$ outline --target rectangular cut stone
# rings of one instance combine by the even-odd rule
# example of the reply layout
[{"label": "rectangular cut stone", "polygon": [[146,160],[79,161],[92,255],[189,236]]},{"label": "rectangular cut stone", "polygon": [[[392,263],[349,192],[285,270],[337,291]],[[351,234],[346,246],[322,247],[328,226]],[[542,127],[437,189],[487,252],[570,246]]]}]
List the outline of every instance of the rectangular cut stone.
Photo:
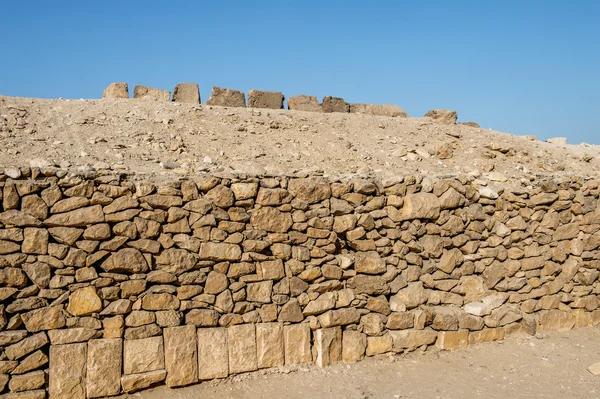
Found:
[{"label": "rectangular cut stone", "polygon": [[354,363],[359,361],[363,359],[365,354],[367,342],[366,335],[358,331],[348,330],[343,331],[342,348],[342,358],[343,362],[348,363]]},{"label": "rectangular cut stone", "polygon": [[479,331],[473,331],[469,333],[469,344],[475,344],[487,342],[498,341],[504,339],[505,335],[505,331],[504,328],[492,328],[490,329],[486,329]]},{"label": "rectangular cut stone", "polygon": [[283,332],[283,324],[279,323],[258,323],[256,327],[257,353],[258,368],[264,368],[275,367],[284,365],[285,359]]},{"label": "rectangular cut stone", "polygon": [[43,388],[39,390],[33,390],[24,392],[16,393],[8,393],[1,397],[7,399],[45,399],[46,397],[46,392]]},{"label": "rectangular cut stone", "polygon": [[76,343],[78,344],[56,345],[51,345],[50,350],[49,394],[51,399],[86,399],[86,394],[85,382],[86,378],[86,371],[87,343]]},{"label": "rectangular cut stone", "polygon": [[169,387],[175,387],[187,385],[197,382],[198,378],[198,358],[197,353],[198,349],[197,342],[196,327],[192,325],[175,327],[163,329],[165,353],[165,365],[167,373],[166,384]]},{"label": "rectangular cut stone", "polygon": [[342,353],[342,332],[341,327],[333,327],[331,328],[320,329],[315,331],[316,362],[317,365],[322,368],[328,365],[341,361]]},{"label": "rectangular cut stone", "polygon": [[227,342],[227,332],[225,328],[199,328],[197,332],[198,344],[198,376],[200,380],[208,380],[218,378],[224,378],[228,376],[229,372],[228,347]]},{"label": "rectangular cut stone", "polygon": [[158,383],[164,380],[166,376],[166,370],[156,370],[148,372],[126,375],[122,376],[121,380],[121,384],[124,392],[128,393],[143,389],[149,387]]},{"label": "rectangular cut stone", "polygon": [[469,343],[469,330],[461,330],[459,331],[443,331],[438,333],[438,337],[436,342],[436,346],[441,349],[450,350],[455,349],[466,348]]},{"label": "rectangular cut stone", "polygon": [[301,324],[297,324],[284,326],[285,363],[286,365],[295,364],[308,363],[312,362],[311,343],[311,332],[310,327],[306,322]]},{"label": "rectangular cut stone", "polygon": [[163,339],[162,335],[148,338],[135,340],[126,340],[124,343],[124,374],[130,374],[143,373],[163,369],[165,368],[164,358]]},{"label": "rectangular cut stone", "polygon": [[123,343],[122,339],[96,339],[88,341],[87,362],[87,376],[86,380],[87,394],[87,398],[97,398],[116,395],[120,393],[121,387],[120,383],[122,366]]},{"label": "rectangular cut stone", "polygon": [[245,324],[243,325],[235,325],[228,328],[228,338],[227,336],[229,359],[229,370],[230,374],[254,371],[258,369],[257,361],[255,324]]}]

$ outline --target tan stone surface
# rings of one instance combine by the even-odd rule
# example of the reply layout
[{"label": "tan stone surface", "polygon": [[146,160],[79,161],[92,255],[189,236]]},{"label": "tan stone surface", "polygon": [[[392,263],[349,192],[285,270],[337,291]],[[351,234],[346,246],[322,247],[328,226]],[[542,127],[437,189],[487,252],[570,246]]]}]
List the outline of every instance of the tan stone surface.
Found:
[{"label": "tan stone surface", "polygon": [[49,396],[54,399],[86,399],[86,368],[87,344],[83,343],[75,343],[77,344],[59,345],[51,345],[50,350]]},{"label": "tan stone surface", "polygon": [[311,332],[310,327],[307,323],[300,324],[284,325],[285,365],[307,363],[312,362],[311,343]]},{"label": "tan stone surface", "polygon": [[137,391],[151,386],[157,384],[165,380],[167,374],[165,370],[156,370],[143,373],[139,373],[127,375],[123,375],[121,378],[121,384],[123,392],[129,393]]},{"label": "tan stone surface", "polygon": [[469,343],[469,330],[460,330],[458,331],[440,331],[436,342],[436,346],[441,349],[451,350],[454,349],[466,348]]},{"label": "tan stone surface", "polygon": [[117,83],[112,83],[104,90],[103,94],[103,98],[129,98],[128,84],[123,82],[115,82]]},{"label": "tan stone surface", "polygon": [[182,326],[178,327],[166,328],[163,331],[164,336],[165,366],[167,372],[167,376],[165,382],[168,387],[175,387],[182,386],[194,383],[198,381],[198,349],[196,328],[193,326]]},{"label": "tan stone surface", "polygon": [[164,349],[162,336],[133,340],[125,340],[123,351],[123,370],[124,374],[130,374],[143,373],[163,369],[165,368]]},{"label": "tan stone surface", "polygon": [[102,301],[96,292],[95,288],[91,286],[82,288],[75,291],[70,295],[67,310],[70,313],[75,316],[84,316],[99,312],[102,310]]},{"label": "tan stone surface", "polygon": [[88,342],[87,357],[87,368],[86,389],[88,398],[97,398],[116,395],[120,392],[121,386],[121,376],[123,352],[123,341],[120,339],[93,339]]},{"label": "tan stone surface", "polygon": [[223,328],[199,328],[197,331],[198,347],[198,374],[200,380],[208,380],[216,378],[226,378],[229,374],[229,359],[227,337],[227,329]]},{"label": "tan stone surface", "polygon": [[159,101],[170,101],[171,93],[167,90],[158,89],[144,86],[136,85],[134,89],[134,93],[133,98],[138,99],[147,99]]},{"label": "tan stone surface", "polygon": [[341,327],[333,327],[331,328],[319,329],[314,332],[316,352],[316,364],[320,367],[324,367],[342,360],[342,332]]},{"label": "tan stone surface", "polygon": [[366,351],[367,341],[366,335],[358,331],[348,330],[344,330],[342,340],[342,358],[343,362],[348,363],[354,363],[359,361],[363,359]]},{"label": "tan stone surface", "polygon": [[258,368],[267,368],[281,366],[285,364],[285,353],[283,329],[283,323],[257,323],[256,328],[257,354],[257,362]]},{"label": "tan stone surface", "polygon": [[201,100],[200,97],[200,93],[198,85],[194,83],[178,83],[173,92],[172,100],[175,102],[179,102],[195,104],[199,104]]},{"label": "tan stone surface", "polygon": [[254,371],[258,369],[257,360],[256,333],[254,324],[245,324],[241,325],[230,326],[227,330],[227,338],[229,358],[229,370],[230,374],[235,374],[245,372]]}]

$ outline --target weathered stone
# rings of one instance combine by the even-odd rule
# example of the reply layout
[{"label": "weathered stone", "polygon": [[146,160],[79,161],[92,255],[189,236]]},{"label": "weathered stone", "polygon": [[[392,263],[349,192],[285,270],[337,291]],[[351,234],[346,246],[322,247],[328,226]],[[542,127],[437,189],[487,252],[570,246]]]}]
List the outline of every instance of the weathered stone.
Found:
[{"label": "weathered stone", "polygon": [[86,386],[88,398],[97,398],[116,395],[120,393],[121,385],[121,376],[123,352],[123,344],[121,339],[93,339],[88,342]]},{"label": "weathered stone", "polygon": [[227,337],[227,330],[224,328],[200,328],[197,330],[198,346],[198,375],[200,380],[208,380],[216,378],[224,378],[228,376],[229,372],[229,361]]},{"label": "weathered stone", "polygon": [[256,327],[257,353],[257,362],[258,368],[268,368],[272,367],[283,366],[285,361],[284,350],[283,324],[279,323],[258,323]]},{"label": "weathered stone", "polygon": [[285,363],[286,365],[306,363],[310,363],[312,360],[311,347],[311,333],[310,326],[306,323],[299,324],[293,324],[284,326]]},{"label": "weathered stone", "polygon": [[187,385],[197,382],[198,378],[198,354],[197,356],[198,347],[197,342],[196,327],[187,325],[189,326],[183,326],[164,329],[165,368],[167,372],[166,385],[169,387],[175,387]]},{"label": "weathered stone", "polygon": [[23,212],[19,211],[13,209],[0,213],[0,220],[3,224],[8,226],[23,227],[38,227],[42,225],[42,222],[36,218],[30,215]]},{"label": "weathered stone", "polygon": [[398,106],[390,104],[377,105],[375,104],[350,104],[350,108],[349,112],[351,113],[371,115],[382,116],[407,118],[408,114],[404,110]]},{"label": "weathered stone", "polygon": [[427,112],[424,116],[425,117],[431,118],[432,122],[440,124],[452,125],[456,123],[457,117],[457,112],[443,109],[435,109]]},{"label": "weathered stone", "polygon": [[283,109],[283,102],[285,98],[281,92],[268,92],[256,90],[249,90],[248,95],[248,107],[251,108],[281,109]]},{"label": "weathered stone", "polygon": [[149,195],[141,198],[141,201],[146,203],[153,208],[158,209],[168,209],[171,207],[178,207],[182,205],[183,201],[181,197],[172,195],[167,195],[155,194],[153,195]]},{"label": "weathered stone", "polygon": [[263,207],[251,213],[250,223],[254,228],[269,231],[267,232],[283,233],[287,232],[293,224],[292,216],[286,212],[282,212],[275,208],[269,207]]},{"label": "weathered stone", "polygon": [[[42,347],[48,343],[48,339],[45,333],[42,332],[23,339],[9,346],[5,347],[5,353],[9,360],[17,360]],[[11,338],[22,337],[22,333],[17,334],[13,334],[1,337],[0,342],[6,341],[10,342],[15,341]],[[5,332],[6,334],[11,332]]]},{"label": "weathered stone", "polygon": [[304,318],[302,311],[296,299],[290,299],[287,303],[283,305],[279,314],[278,319],[279,322],[289,322],[296,323],[301,322]]},{"label": "weathered stone", "polygon": [[179,275],[194,268],[198,261],[197,257],[189,252],[183,249],[170,248],[163,251],[156,259],[156,268],[164,272]]},{"label": "weathered stone", "polygon": [[337,112],[346,113],[350,112],[350,104],[346,103],[343,98],[333,97],[329,96],[325,96],[322,101],[321,107],[324,113],[328,113]]},{"label": "weathered stone", "polygon": [[90,328],[82,327],[72,328],[47,331],[52,345],[58,345],[82,342],[86,342],[94,338],[98,338],[100,332]]},{"label": "weathered stone", "polygon": [[356,253],[355,264],[355,268],[357,273],[371,274],[382,274],[386,272],[386,266],[385,262],[376,251],[371,251],[367,252],[360,252]]},{"label": "weathered stone", "polygon": [[220,261],[238,261],[241,259],[242,253],[240,246],[234,244],[220,243],[213,243],[209,242],[207,243],[202,243],[200,249],[199,255],[201,260],[202,259]]},{"label": "weathered stone", "polygon": [[199,104],[201,100],[200,95],[198,84],[192,83],[178,83],[173,92],[172,101],[177,102],[190,103],[195,104]]},{"label": "weathered stone", "polygon": [[53,228],[49,228],[48,231],[57,242],[70,246],[72,246],[79,238],[82,235],[83,231],[82,229],[66,227],[55,227]]},{"label": "weathered stone", "polygon": [[23,270],[27,275],[31,281],[33,281],[36,286],[40,288],[44,288],[48,287],[50,281],[51,275],[51,270],[49,265],[45,263],[41,262],[37,262],[31,264],[27,263],[22,266]]},{"label": "weathered stone", "polygon": [[180,300],[175,296],[168,293],[154,293],[145,295],[142,299],[142,308],[145,310],[155,311],[160,310],[175,310],[179,309],[180,304]]},{"label": "weathered stone", "polygon": [[142,273],[148,271],[148,264],[140,251],[133,248],[124,248],[112,254],[107,260],[103,262],[101,266],[105,271],[119,273],[119,272],[136,273]]},{"label": "weathered stone", "polygon": [[415,317],[413,313],[405,312],[396,312],[389,315],[386,327],[391,330],[400,330],[412,328],[414,325],[414,319]]},{"label": "weathered stone", "polygon": [[75,316],[84,316],[93,314],[101,311],[103,307],[101,298],[98,296],[94,287],[90,286],[76,290],[69,296],[69,303],[67,309],[69,313]]},{"label": "weathered stone", "polygon": [[311,112],[318,112],[322,113],[323,111],[320,105],[318,100],[316,96],[301,95],[297,95],[287,99],[288,110],[293,110]]},{"label": "weathered stone", "polygon": [[473,331],[469,333],[469,344],[475,344],[496,341],[503,340],[505,335],[505,330],[502,328],[494,328],[490,329],[486,329],[479,331]]},{"label": "weathered stone", "polygon": [[427,193],[418,193],[405,196],[401,215],[403,220],[422,219],[430,219],[434,220],[439,217],[441,205],[438,197],[433,194]]},{"label": "weathered stone", "polygon": [[255,198],[258,192],[258,183],[250,182],[248,183],[235,183],[231,185],[231,189],[234,195],[235,199],[239,201],[244,200]]},{"label": "weathered stone", "polygon": [[35,390],[41,388],[43,388],[46,382],[46,376],[43,370],[39,370],[28,373],[20,375],[13,375],[9,383],[9,388],[11,392],[19,392]]},{"label": "weathered stone", "polygon": [[49,396],[54,399],[86,399],[86,369],[87,347],[87,343],[75,343],[77,344],[59,345],[51,345],[50,351]]},{"label": "weathered stone", "polygon": [[253,371],[257,370],[257,353],[255,327],[254,324],[233,325],[227,329],[228,337],[227,337],[229,357],[229,370],[230,374],[235,374],[245,372]]},{"label": "weathered stone", "polygon": [[261,282],[248,284],[247,289],[247,300],[251,302],[267,303],[271,303],[271,296],[273,285],[273,281],[270,280]]},{"label": "weathered stone", "polygon": [[44,221],[44,225],[51,227],[83,227],[85,226],[104,222],[104,213],[100,204],[92,206],[78,209],[64,213],[53,215]]},{"label": "weathered stone", "polygon": [[116,82],[111,84],[103,91],[103,98],[129,98],[128,84],[124,82]]},{"label": "weathered stone", "polygon": [[13,253],[18,252],[21,250],[21,246],[17,243],[9,241],[1,240],[0,241],[0,255],[4,255]]},{"label": "weathered stone", "polygon": [[246,107],[246,102],[244,93],[240,91],[229,89],[217,87],[213,87],[211,95],[205,104],[210,105],[233,107]]},{"label": "weathered stone", "polygon": [[219,314],[215,310],[203,309],[192,309],[186,314],[184,323],[194,325],[198,327],[217,327],[219,319]]},{"label": "weathered stone", "polygon": [[367,341],[366,356],[372,356],[377,355],[385,353],[392,351],[393,347],[393,339],[389,334],[384,336],[375,336],[367,337]]},{"label": "weathered stone", "polygon": [[325,200],[331,196],[331,189],[330,185],[326,180],[317,178],[308,178],[304,179],[291,179],[288,183],[288,190],[294,195],[295,199],[304,201],[310,204]]},{"label": "weathered stone", "polygon": [[336,293],[332,292],[327,292],[322,294],[314,300],[308,303],[308,305],[304,308],[303,313],[305,316],[316,315],[323,313],[328,310],[335,308],[337,298]]},{"label": "weathered stone", "polygon": [[342,332],[341,327],[333,327],[331,328],[319,329],[315,331],[316,362],[317,366],[322,367],[342,361]]},{"label": "weathered stone", "polygon": [[24,231],[24,240],[21,247],[22,252],[28,254],[32,254],[43,255],[47,254],[48,246],[48,240],[49,236],[48,231],[44,229],[34,228],[25,228]]},{"label": "weathered stone", "polygon": [[357,309],[353,308],[343,308],[345,309],[330,310],[318,317],[319,321],[324,328],[331,327],[339,326],[358,323],[360,319],[360,314]]},{"label": "weathered stone", "polygon": [[123,366],[124,374],[144,373],[145,372],[164,369],[165,365],[164,358],[163,337],[161,336],[135,340],[125,340],[123,352]]},{"label": "weathered stone", "polygon": [[134,86],[134,93],[133,98],[138,99],[148,99],[158,101],[170,101],[171,94],[170,91],[138,85]]},{"label": "weathered stone", "polygon": [[447,350],[465,348],[469,345],[469,334],[468,330],[461,330],[459,331],[440,331],[437,338],[436,345],[438,348]]},{"label": "weathered stone", "polygon": [[401,290],[395,295],[390,298],[390,307],[392,311],[402,311],[403,308],[410,309],[416,308],[427,301],[427,295],[422,282],[416,282],[414,283],[409,283],[407,287]]},{"label": "weathered stone", "polygon": [[352,289],[357,294],[382,295],[390,293],[390,288],[385,279],[381,276],[377,276],[357,275],[357,276],[350,278],[347,283],[348,288]]},{"label": "weathered stone", "polygon": [[154,371],[127,375],[122,375],[121,380],[122,390],[127,393],[134,392],[151,386],[159,383],[164,380],[167,374],[166,370],[158,370]]},{"label": "weathered stone", "polygon": [[14,368],[11,372],[11,374],[15,375],[27,373],[27,372],[38,369],[42,366],[48,363],[48,358],[46,354],[42,350],[38,350],[20,361],[17,367]]},{"label": "weathered stone", "polygon": [[43,307],[45,308],[36,309],[22,314],[21,317],[28,331],[33,332],[38,332],[44,330],[51,330],[64,327],[66,323],[61,307]]},{"label": "weathered stone", "polygon": [[359,361],[363,359],[366,351],[367,339],[365,335],[358,331],[348,330],[343,330],[342,347],[342,361],[346,363],[354,363]]},{"label": "weathered stone", "polygon": [[430,330],[402,330],[400,331],[391,331],[390,334],[393,339],[394,347],[394,351],[400,351],[405,349],[411,351],[425,345],[430,345],[436,342],[438,334],[434,331]]}]

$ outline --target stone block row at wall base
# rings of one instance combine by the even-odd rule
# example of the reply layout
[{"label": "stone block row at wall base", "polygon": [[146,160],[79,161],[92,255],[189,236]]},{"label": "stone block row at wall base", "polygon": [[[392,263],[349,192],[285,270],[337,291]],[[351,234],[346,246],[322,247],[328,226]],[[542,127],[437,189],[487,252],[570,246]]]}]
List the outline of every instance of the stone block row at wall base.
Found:
[{"label": "stone block row at wall base", "polygon": [[[200,104],[200,94],[198,85],[194,83],[180,83],[174,88],[172,101],[177,102],[189,103],[196,104]],[[169,91],[137,85],[134,89],[134,99],[144,98],[159,101],[171,101],[171,94]],[[128,86],[127,83],[111,83],[104,91],[103,98],[129,98]]]},{"label": "stone block row at wall base", "polygon": [[158,89],[139,85],[136,85],[134,89],[134,99],[149,99],[159,101],[171,101],[171,92],[167,90]]},{"label": "stone block row at wall base", "polygon": [[246,103],[245,94],[241,91],[230,89],[217,87],[215,86],[212,90],[210,98],[206,102],[207,105],[223,106],[234,107],[246,107]]},{"label": "stone block row at wall base", "polygon": [[[465,175],[437,179],[430,176],[406,175],[383,181],[286,176],[206,175],[158,184],[110,172],[72,173],[54,168],[9,168],[0,172],[0,389],[1,394],[45,396],[45,391],[101,397],[109,392],[130,391],[161,382],[175,386],[283,364],[345,361],[432,347],[448,349],[500,339],[517,332],[531,333],[599,324],[600,316],[600,181],[576,176],[542,180],[533,188],[485,185]],[[67,360],[86,372],[84,376],[65,366]],[[197,363],[197,377],[185,371]],[[120,359],[120,363],[107,365],[107,359]]]}]

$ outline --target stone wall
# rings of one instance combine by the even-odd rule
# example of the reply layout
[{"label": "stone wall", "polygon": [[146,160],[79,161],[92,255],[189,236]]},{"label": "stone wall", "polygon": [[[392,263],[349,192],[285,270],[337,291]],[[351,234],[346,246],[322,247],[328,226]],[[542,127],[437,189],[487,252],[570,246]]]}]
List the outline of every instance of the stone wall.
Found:
[{"label": "stone wall", "polygon": [[81,176],[57,170],[6,169],[0,178],[0,392],[7,398],[96,398],[134,391],[159,383],[175,387],[260,369],[313,362],[322,367],[335,362],[357,362],[364,357],[430,348],[451,349],[503,338],[507,335],[594,325],[599,322],[600,233],[599,180],[544,181],[539,187],[494,189],[466,176],[442,180],[408,175],[392,181],[340,180],[319,178],[206,176],[158,185],[122,175],[101,174]]}]

